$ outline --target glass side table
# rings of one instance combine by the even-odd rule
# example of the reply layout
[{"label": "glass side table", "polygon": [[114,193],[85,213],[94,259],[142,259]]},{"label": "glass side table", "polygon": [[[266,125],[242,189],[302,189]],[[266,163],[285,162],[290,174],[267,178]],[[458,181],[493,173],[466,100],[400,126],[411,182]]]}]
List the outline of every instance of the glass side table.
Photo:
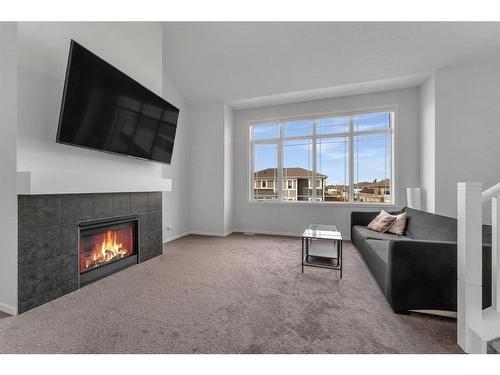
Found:
[{"label": "glass side table", "polygon": [[302,236],[302,274],[305,266],[324,268],[336,270],[340,271],[340,278],[342,278],[342,235],[337,229],[335,225],[317,224],[311,224],[304,232]]}]

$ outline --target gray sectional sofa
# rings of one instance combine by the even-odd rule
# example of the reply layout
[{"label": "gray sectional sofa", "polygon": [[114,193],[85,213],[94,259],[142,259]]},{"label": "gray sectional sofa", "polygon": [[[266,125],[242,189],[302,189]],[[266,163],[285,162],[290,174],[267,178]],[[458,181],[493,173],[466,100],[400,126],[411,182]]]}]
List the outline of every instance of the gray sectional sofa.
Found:
[{"label": "gray sectional sofa", "polygon": [[[457,219],[438,215],[408,208],[401,210],[407,214],[407,224],[404,234],[400,236],[387,233],[380,233],[365,228],[379,212],[351,212],[351,240],[360,253],[395,313],[405,313],[410,310],[434,310],[457,311]],[[483,286],[483,308],[491,307],[491,226],[483,226]]]}]

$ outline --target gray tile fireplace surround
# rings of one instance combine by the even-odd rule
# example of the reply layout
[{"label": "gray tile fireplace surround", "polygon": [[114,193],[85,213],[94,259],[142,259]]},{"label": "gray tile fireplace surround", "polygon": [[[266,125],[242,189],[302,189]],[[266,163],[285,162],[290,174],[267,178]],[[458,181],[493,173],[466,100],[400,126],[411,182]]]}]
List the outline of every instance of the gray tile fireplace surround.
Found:
[{"label": "gray tile fireplace surround", "polygon": [[134,215],[139,217],[139,233],[140,263],[162,253],[162,192],[143,193],[76,194],[52,195],[18,195],[19,236],[18,279],[18,312],[21,313],[78,289],[79,276],[78,222],[85,221]]}]

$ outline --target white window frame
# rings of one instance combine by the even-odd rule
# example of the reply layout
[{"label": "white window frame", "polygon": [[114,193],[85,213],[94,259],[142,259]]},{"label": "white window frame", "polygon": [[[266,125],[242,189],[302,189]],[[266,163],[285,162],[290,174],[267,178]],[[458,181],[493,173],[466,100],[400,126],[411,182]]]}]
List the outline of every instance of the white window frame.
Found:
[{"label": "white window frame", "polygon": [[[398,190],[396,170],[396,138],[397,106],[390,106],[338,112],[307,115],[296,117],[283,117],[276,119],[268,119],[248,122],[248,140],[249,180],[247,184],[250,188],[248,193],[249,203],[261,204],[262,200],[254,199],[254,193],[252,187],[252,183],[255,170],[253,154],[254,144],[277,144],[277,167],[276,182],[278,187],[276,188],[277,199],[265,200],[265,204],[308,204],[355,206],[396,206]],[[391,187],[391,201],[374,203],[354,201],[354,137],[360,135],[384,134],[388,132],[391,136],[391,171],[390,175]],[[317,201],[317,191],[320,187],[316,187],[317,161],[316,147],[318,139],[327,138],[341,138],[348,137],[350,141],[348,154],[349,160],[349,202],[341,202]],[[284,140],[311,140],[312,144],[313,163],[313,173],[311,178],[314,182],[313,195],[309,201],[291,201],[283,200],[283,186],[278,182],[283,180],[283,146]],[[351,116],[374,113],[391,112],[389,129],[362,131],[354,131],[352,117],[349,123],[349,131],[341,133],[321,134],[316,134],[316,120],[330,117]],[[313,120],[313,129],[311,135],[285,137],[283,124],[295,120]],[[278,138],[252,140],[252,126],[277,124],[279,134]]]}]

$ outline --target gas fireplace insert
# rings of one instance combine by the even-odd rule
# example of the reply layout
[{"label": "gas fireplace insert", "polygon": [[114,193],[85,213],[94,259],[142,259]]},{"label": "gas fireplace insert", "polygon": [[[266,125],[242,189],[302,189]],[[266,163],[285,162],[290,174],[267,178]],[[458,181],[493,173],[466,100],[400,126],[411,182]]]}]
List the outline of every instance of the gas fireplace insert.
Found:
[{"label": "gas fireplace insert", "polygon": [[109,275],[122,269],[137,263],[139,259],[138,222],[138,216],[126,217],[79,223],[79,265],[80,277],[79,281],[80,287],[84,285]]}]

